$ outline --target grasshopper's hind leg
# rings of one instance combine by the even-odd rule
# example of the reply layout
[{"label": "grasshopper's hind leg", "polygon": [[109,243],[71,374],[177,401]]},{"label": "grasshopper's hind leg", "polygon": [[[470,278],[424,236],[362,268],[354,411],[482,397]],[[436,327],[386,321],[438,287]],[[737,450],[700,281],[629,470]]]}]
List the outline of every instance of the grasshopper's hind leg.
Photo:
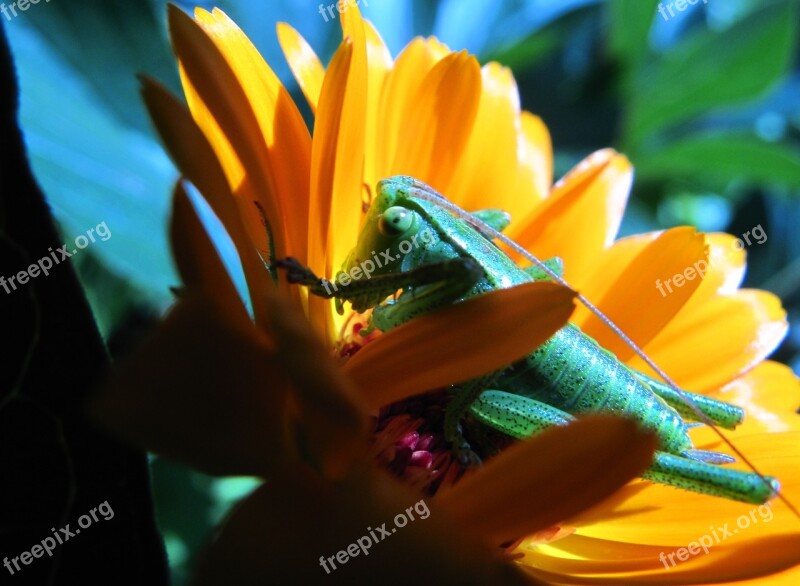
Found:
[{"label": "grasshopper's hind leg", "polygon": [[731,469],[693,460],[663,452],[656,452],[653,463],[642,476],[646,479],[703,494],[711,495],[754,504],[764,504],[779,492],[779,482],[771,476],[761,477],[755,473]]},{"label": "grasshopper's hind leg", "polygon": [[[537,265],[530,265],[522,270],[535,281],[553,281],[553,277]],[[564,265],[562,259],[559,257],[552,257],[541,262],[543,263],[548,269],[560,277],[563,277],[564,269]]]},{"label": "grasshopper's hind leg", "polygon": [[448,406],[445,418],[445,435],[459,455],[459,460],[478,460],[461,434],[460,421],[467,411],[479,421],[492,428],[517,439],[524,439],[553,426],[565,425],[574,420],[573,416],[550,405],[521,395],[495,390],[482,390],[487,384],[491,384],[491,378],[474,380],[459,391]]},{"label": "grasshopper's hind leg", "polygon": [[[696,451],[691,451],[690,458],[664,452],[656,452],[653,463],[641,477],[652,481],[696,492],[754,504],[763,504],[776,495],[779,489],[779,482],[771,477],[762,478],[755,473],[727,468],[691,458]],[[574,417],[550,405],[523,396],[499,391],[489,390],[480,394],[469,407],[470,413],[481,422],[512,437],[524,439],[548,428],[569,423]]]},{"label": "grasshopper's hind leg", "polygon": [[[682,394],[689,398],[702,413],[714,424],[725,429],[733,429],[744,420],[744,410],[739,407],[726,402],[702,395],[682,390]],[[681,415],[685,419],[696,421],[700,420],[697,413],[690,407],[679,393],[664,383],[654,379],[637,371],[634,371],[635,376],[647,384],[655,394],[661,398]]]},{"label": "grasshopper's hind leg", "polygon": [[469,407],[470,413],[481,422],[512,437],[519,439],[525,439],[534,434],[554,426],[565,425],[574,420],[572,415],[545,403],[520,395],[494,390],[486,390]]},{"label": "grasshopper's hind leg", "polygon": [[511,215],[503,210],[491,208],[476,211],[471,214],[492,228],[502,233],[511,223]]}]

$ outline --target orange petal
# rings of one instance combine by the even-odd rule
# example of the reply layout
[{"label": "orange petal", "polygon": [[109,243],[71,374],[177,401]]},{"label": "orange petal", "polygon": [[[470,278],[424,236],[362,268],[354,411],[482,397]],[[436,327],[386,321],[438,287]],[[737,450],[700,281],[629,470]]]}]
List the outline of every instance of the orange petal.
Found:
[{"label": "orange petal", "polygon": [[325,73],[323,65],[314,51],[301,35],[291,26],[280,21],[277,25],[278,40],[291,70],[305,96],[313,114],[315,115]]},{"label": "orange petal", "polygon": [[143,78],[143,96],[163,140],[179,168],[202,193],[215,213],[220,219],[236,247],[243,266],[257,323],[264,325],[267,312],[268,290],[272,288],[273,284],[254,245],[243,224],[242,218],[249,220],[252,230],[263,230],[252,207],[239,210],[231,192],[222,168],[215,156],[211,146],[185,107],[162,86],[151,80]]},{"label": "orange petal", "polygon": [[[354,243],[347,240],[337,242],[331,230],[355,240],[361,216],[361,172],[363,157],[364,97],[359,95],[365,81],[366,69],[359,70],[354,67],[355,47],[349,39],[342,43],[333,58],[323,85],[315,127],[312,154],[311,208],[316,212],[311,215],[307,233],[309,238],[309,264],[317,274],[331,275],[334,259],[342,261],[347,251]],[[331,302],[311,297],[309,301],[310,320],[322,329],[326,340],[334,336]]]},{"label": "orange petal", "polygon": [[656,443],[654,436],[643,433],[635,423],[611,416],[595,416],[582,419],[561,428],[554,428],[505,450],[473,475],[463,479],[453,488],[437,497],[437,501],[463,526],[497,545],[517,539],[521,536],[547,528],[606,498],[644,470],[651,462]]},{"label": "orange petal", "polygon": [[356,391],[342,375],[327,349],[313,331],[304,315],[276,297],[273,302],[275,306],[270,316],[270,327],[276,341],[275,357],[291,380],[299,411],[297,435],[307,454],[324,472],[325,477],[337,479],[344,475],[356,459],[363,456],[368,445],[367,436],[368,425],[366,413],[361,400]]},{"label": "orange petal", "polygon": [[[481,69],[482,83],[479,106],[466,148],[461,156],[455,175],[449,182],[442,185],[443,191],[453,202],[468,210],[476,210],[486,208],[500,208],[511,214],[513,218],[524,217],[536,201],[526,192],[516,192],[518,139],[519,93],[512,72],[496,63],[489,63]],[[468,126],[468,120],[463,123]]]},{"label": "orange petal", "polygon": [[[778,298],[770,293],[756,290],[741,290],[736,295],[717,296],[705,303],[704,307],[685,316],[680,312],[644,349],[656,363],[684,388],[698,392],[709,391],[728,383],[760,362],[771,353],[784,337],[788,328],[785,313]],[[649,368],[634,356],[627,364],[648,373]]]},{"label": "orange petal", "polygon": [[390,331],[364,347],[344,367],[344,371],[352,377],[370,407],[376,408],[424,391],[467,380],[500,368],[524,356],[545,341],[566,322],[573,309],[574,292],[552,283],[530,283],[479,296],[419,318]]},{"label": "orange petal", "polygon": [[532,584],[512,563],[502,561],[483,545],[454,530],[449,520],[420,494],[409,490],[382,473],[366,470],[337,485],[322,482],[306,470],[299,468],[263,486],[238,505],[224,524],[220,533],[202,556],[192,583],[201,586],[225,584],[325,584],[338,585],[371,584],[501,584],[510,586]]},{"label": "orange petal", "polygon": [[295,446],[290,437],[285,415],[287,381],[269,351],[269,341],[254,327],[243,327],[221,311],[218,303],[198,294],[191,293],[173,308],[159,328],[132,355],[115,368],[109,381],[92,406],[93,417],[124,440],[160,454],[182,461],[207,473],[223,475],[251,475],[268,476],[297,457]]},{"label": "orange petal", "polygon": [[[703,235],[696,232],[694,228],[683,227],[668,230],[646,246],[626,267],[622,272],[613,276],[613,284],[600,296],[588,286],[585,294],[618,326],[642,348],[651,341],[674,317],[702,282],[702,272],[708,268]],[[626,344],[604,323],[594,315],[587,316],[588,311],[582,306],[577,313],[583,331],[623,361],[629,360],[634,351]],[[592,280],[597,281],[603,278],[611,279],[612,275],[601,275]],[[681,287],[673,283],[677,274],[681,280]],[[631,311],[639,307],[642,311]]]},{"label": "orange petal", "polygon": [[448,55],[433,67],[422,82],[417,93],[402,105],[405,121],[399,129],[398,149],[391,170],[391,175],[401,174],[414,176],[447,194],[450,181],[460,163],[471,133],[481,97],[481,77],[480,68],[475,58],[463,51]]},{"label": "orange petal", "polygon": [[225,316],[240,327],[247,327],[250,323],[249,317],[239,295],[197,215],[180,181],[176,186],[174,192],[170,235],[172,247],[179,274],[188,291],[200,293],[217,304]]},{"label": "orange petal", "polygon": [[609,149],[593,153],[555,185],[550,196],[527,216],[509,227],[509,236],[541,259],[557,256],[561,257],[565,265],[565,278],[575,287],[580,287],[583,278],[590,273],[602,251],[611,244],[619,228],[631,185],[633,173],[631,165],[625,157]]}]

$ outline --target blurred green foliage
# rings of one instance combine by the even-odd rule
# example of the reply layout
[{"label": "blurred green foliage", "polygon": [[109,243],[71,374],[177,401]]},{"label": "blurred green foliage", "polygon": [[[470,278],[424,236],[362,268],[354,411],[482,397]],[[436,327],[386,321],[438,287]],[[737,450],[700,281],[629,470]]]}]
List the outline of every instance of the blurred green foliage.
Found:
[{"label": "blurred green foliage", "polygon": [[[525,108],[540,115],[552,130],[559,176],[594,149],[612,146],[628,154],[638,173],[622,234],[686,224],[739,235],[760,223],[768,236],[766,244],[750,247],[747,284],[776,291],[789,311],[794,332],[778,352],[778,358],[800,368],[800,204],[800,70],[798,66],[798,2],[794,0],[710,0],[664,19],[657,0],[427,0],[372,0],[363,12],[379,27],[394,55],[414,35],[435,34],[454,48],[466,47],[484,61],[497,60],[513,68]],[[166,222],[172,182],[178,176],[155,137],[139,97],[135,74],[146,71],[177,91],[180,84],[165,32],[165,0],[61,0],[30,11],[6,24],[19,69],[22,88],[22,120],[36,173],[68,238],[105,220],[114,236],[81,258],[78,266],[104,335],[118,341],[137,316],[157,314],[168,306],[175,279],[166,241]],[[186,567],[228,506],[255,483],[249,479],[215,480],[156,459],[153,467],[156,500],[177,583],[184,583]],[[275,21],[292,23],[327,60],[341,37],[338,22],[325,23],[318,12],[318,1],[198,0],[207,9],[217,4],[238,21],[302,104],[275,39]],[[234,253],[218,226],[208,220],[229,266],[237,264]]]}]

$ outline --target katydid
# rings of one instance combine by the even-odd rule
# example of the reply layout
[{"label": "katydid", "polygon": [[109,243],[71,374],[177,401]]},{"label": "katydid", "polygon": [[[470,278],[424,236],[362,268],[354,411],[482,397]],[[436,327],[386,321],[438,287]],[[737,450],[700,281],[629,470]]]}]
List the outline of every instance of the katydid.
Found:
[{"label": "katydid", "polygon": [[[764,503],[778,493],[779,483],[775,478],[718,466],[734,460],[725,454],[694,449],[687,432],[693,419],[731,429],[742,421],[742,409],[721,401],[673,388],[627,367],[570,322],[528,356],[499,371],[453,387],[445,418],[445,436],[464,461],[474,456],[462,433],[462,422],[468,413],[483,424],[514,438],[523,439],[554,425],[565,425],[576,416],[597,412],[609,412],[632,419],[657,435],[659,450],[643,478],[697,492],[755,504]],[[560,259],[553,259],[522,269],[492,241],[511,219],[500,210],[484,210],[469,216],[424,184],[410,177],[398,176],[379,182],[356,244],[333,283],[319,277],[290,257],[275,264],[287,270],[289,281],[307,286],[312,294],[335,299],[339,313],[348,301],[357,313],[373,309],[370,326],[385,332],[420,315],[480,294],[537,280],[562,280]],[[353,270],[369,261],[374,269],[356,279]],[[375,263],[377,250],[384,262]],[[399,290],[403,292],[395,299],[390,299]]]}]

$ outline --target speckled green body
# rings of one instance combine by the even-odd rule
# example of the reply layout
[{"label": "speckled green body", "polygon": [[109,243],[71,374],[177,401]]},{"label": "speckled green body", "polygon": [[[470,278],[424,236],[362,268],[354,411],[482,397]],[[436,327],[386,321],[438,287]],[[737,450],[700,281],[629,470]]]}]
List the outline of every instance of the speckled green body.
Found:
[{"label": "speckled green body", "polygon": [[[694,450],[682,415],[693,415],[677,392],[627,367],[570,323],[525,358],[500,371],[456,387],[446,415],[445,429],[455,448],[468,446],[460,432],[460,422],[468,412],[476,419],[512,437],[523,438],[554,425],[564,425],[575,416],[596,412],[613,413],[634,420],[657,435],[660,449],[644,478],[698,492],[753,503],[763,503],[775,495],[779,485],[774,479],[714,465],[733,461],[722,454]],[[291,280],[308,285],[312,293],[336,298],[339,310],[347,300],[357,312],[373,309],[372,326],[385,331],[444,306],[457,303],[474,296],[544,278],[539,270],[520,268],[489,239],[436,203],[413,196],[420,184],[410,177],[395,177],[380,182],[357,243],[333,283],[320,279],[307,270],[297,272]],[[715,424],[732,429],[744,415],[738,407],[686,392]],[[341,276],[377,257],[379,251],[384,259],[392,259],[360,279],[355,279],[347,286],[342,285]],[[488,210],[480,213],[501,228],[510,220],[500,212]],[[331,295],[328,288],[332,283],[342,287]],[[403,292],[398,298],[386,300],[399,289]],[[427,236],[423,243],[415,237],[423,233]]]},{"label": "speckled green body", "polygon": [[[634,419],[642,426],[655,432],[658,436],[661,450],[676,454],[692,447],[684,422],[674,410],[657,396],[627,368],[573,325],[569,323],[534,352],[501,373],[494,382],[494,388],[530,397],[573,415],[597,412],[610,412]],[[495,245],[468,225],[453,218],[449,212],[434,204],[399,195],[383,203],[374,201],[373,208],[378,209],[400,205],[416,212],[420,220],[417,230],[431,229],[435,236],[428,243],[403,256],[395,266],[385,267],[390,270],[409,271],[418,266],[432,265],[467,256],[478,262],[485,274],[467,292],[446,303],[452,303],[501,288],[510,287],[535,280]],[[395,314],[391,322],[377,315],[375,320],[379,328],[385,331],[423,313],[421,308],[413,311]],[[356,254],[348,263],[352,266],[368,256]],[[412,297],[419,292],[411,285],[403,294]],[[385,197],[385,190],[381,184],[377,198]],[[424,312],[433,310],[433,303],[424,306]]]}]

